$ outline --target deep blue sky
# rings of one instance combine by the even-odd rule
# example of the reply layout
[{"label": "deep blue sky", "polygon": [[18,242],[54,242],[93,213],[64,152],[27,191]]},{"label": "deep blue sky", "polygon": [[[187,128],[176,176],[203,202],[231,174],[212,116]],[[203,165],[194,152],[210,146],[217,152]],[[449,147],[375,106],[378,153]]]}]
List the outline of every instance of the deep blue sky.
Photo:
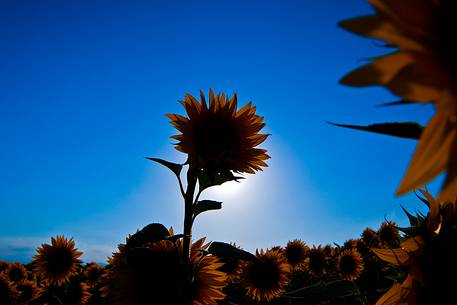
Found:
[{"label": "deep blue sky", "polygon": [[143,156],[154,156],[182,162],[186,157],[174,151],[170,135],[176,134],[164,113],[185,113],[177,101],[187,93],[197,95],[200,89],[239,94],[240,105],[252,100],[267,123],[266,132],[273,134],[264,144],[272,157],[265,171],[246,178],[235,193],[213,192],[206,197],[224,201],[224,209],[200,216],[193,234],[215,240],[236,242],[248,250],[285,244],[289,239],[300,238],[311,244],[338,242],[357,236],[367,226],[377,227],[384,218],[406,224],[399,203],[413,210],[422,207],[413,196],[395,198],[394,193],[414,149],[415,142],[331,127],[326,121],[359,124],[387,121],[427,121],[432,113],[432,107],[416,105],[406,107],[376,108],[377,104],[393,101],[394,97],[381,88],[355,89],[339,85],[338,80],[346,73],[363,63],[366,58],[386,52],[378,43],[350,34],[337,27],[336,23],[343,19],[372,12],[365,0],[276,1],[23,1],[0,1],[0,202],[2,213],[0,224],[0,259],[29,259],[36,247],[58,233],[74,237],[80,249],[86,252],[85,259],[103,261],[127,235],[151,222],[160,222],[181,231],[182,207],[174,177],[163,168],[145,160]]}]

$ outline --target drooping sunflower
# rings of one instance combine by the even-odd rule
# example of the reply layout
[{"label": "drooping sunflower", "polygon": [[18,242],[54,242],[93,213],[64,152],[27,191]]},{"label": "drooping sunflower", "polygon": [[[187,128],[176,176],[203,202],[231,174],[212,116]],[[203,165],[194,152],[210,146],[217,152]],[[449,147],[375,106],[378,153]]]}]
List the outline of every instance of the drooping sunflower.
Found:
[{"label": "drooping sunflower", "polygon": [[232,171],[238,173],[254,173],[264,167],[268,166],[264,161],[270,158],[264,149],[255,148],[264,141],[269,135],[259,133],[265,125],[263,117],[256,115],[256,107],[249,103],[238,110],[237,98],[236,94],[231,98],[222,93],[215,95],[210,88],[209,97],[209,105],[207,105],[204,94],[200,92],[201,100],[200,102],[190,94],[186,94],[182,103],[187,113],[187,117],[176,114],[166,114],[172,125],[182,133],[171,137],[177,140],[176,149],[188,155],[188,163],[197,168],[205,170],[211,175]]},{"label": "drooping sunflower", "polygon": [[289,276],[290,268],[284,256],[281,251],[275,250],[263,251],[263,249],[259,251],[256,250],[257,261],[247,263],[244,269],[242,282],[244,287],[245,287],[247,296],[259,302],[272,300],[279,297],[285,290],[285,288],[289,281]]},{"label": "drooping sunflower", "polygon": [[455,156],[457,155],[457,68],[456,45],[453,40],[457,17],[457,2],[453,0],[368,0],[375,10],[375,15],[359,17],[341,22],[342,27],[361,35],[386,41],[388,46],[396,49],[392,53],[377,58],[370,63],[348,74],[342,79],[342,83],[355,86],[383,85],[404,100],[423,103],[434,102],[436,107],[436,113],[424,130],[406,173],[397,190],[398,195],[404,194],[422,186],[445,170],[447,174],[438,200],[454,202],[457,197],[457,164]]},{"label": "drooping sunflower", "polygon": [[343,250],[338,257],[338,261],[337,265],[338,269],[341,274],[343,279],[354,281],[359,277],[362,272],[364,267],[363,264],[363,260],[360,254],[356,249],[352,248],[353,249]]},{"label": "drooping sunflower", "polygon": [[306,261],[307,255],[309,248],[303,241],[299,239],[294,239],[296,240],[289,241],[284,249],[284,254],[288,263],[291,267],[292,270],[297,271],[304,269],[306,265]]},{"label": "drooping sunflower", "polygon": [[4,274],[0,273],[0,304],[5,305],[12,305],[16,304],[16,299],[18,295],[18,293],[9,279]]},{"label": "drooping sunflower", "polygon": [[399,235],[399,231],[395,222],[388,221],[384,221],[381,225],[378,231],[378,235],[380,240],[383,245],[388,247],[390,246],[394,246],[398,244],[400,236]]},{"label": "drooping sunflower", "polygon": [[112,265],[103,277],[105,284],[102,290],[102,295],[107,298],[115,305],[175,304],[180,305],[217,305],[217,300],[221,300],[226,296],[221,291],[226,285],[226,277],[224,273],[218,270],[222,265],[216,256],[207,255],[202,252],[207,246],[203,244],[205,239],[200,239],[192,244],[190,262],[182,262],[182,243],[173,242],[168,240],[162,240],[150,243],[147,242],[135,248],[127,248],[123,245],[119,245],[119,252],[114,254],[110,261]]},{"label": "drooping sunflower", "polygon": [[45,283],[53,285],[61,285],[69,281],[70,277],[78,272],[78,267],[81,262],[79,258],[83,253],[76,250],[74,239],[67,239],[63,236],[58,236],[55,238],[51,238],[51,245],[47,244],[42,244],[42,246],[37,249],[37,253],[33,258],[35,267],[35,271]]},{"label": "drooping sunflower", "polygon": [[307,264],[306,266],[308,271],[313,277],[320,277],[325,274],[327,263],[328,257],[321,246],[315,247],[317,246],[314,246],[308,251]]},{"label": "drooping sunflower", "polygon": [[8,277],[11,281],[16,282],[27,278],[27,271],[24,266],[24,265],[18,262],[15,262],[8,264],[8,266],[4,272]]}]

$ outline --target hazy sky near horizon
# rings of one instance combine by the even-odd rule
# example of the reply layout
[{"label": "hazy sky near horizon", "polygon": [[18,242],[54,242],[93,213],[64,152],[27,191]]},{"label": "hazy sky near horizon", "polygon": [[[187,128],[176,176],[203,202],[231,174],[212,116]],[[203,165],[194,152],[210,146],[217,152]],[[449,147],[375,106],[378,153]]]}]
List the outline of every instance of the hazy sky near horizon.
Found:
[{"label": "hazy sky near horizon", "polygon": [[272,134],[262,146],[270,151],[269,167],[255,175],[249,175],[237,186],[211,190],[204,198],[223,201],[223,209],[201,215],[194,226],[194,237],[208,236],[208,240],[234,242],[249,250],[287,244],[288,240],[299,238],[310,244],[340,243],[347,239],[357,237],[366,226],[376,228],[385,219],[407,224],[399,204],[413,210],[422,207],[414,195],[395,197],[394,193],[414,150],[414,141],[342,129],[328,125],[326,121],[357,124],[391,121],[416,121],[425,124],[434,110],[428,105],[382,108],[374,107],[397,99],[382,88],[355,89],[340,85],[338,81],[346,73],[364,63],[366,58],[387,52],[380,44],[346,32],[337,26],[337,21],[372,12],[365,0],[279,1],[29,1],[0,1],[0,202],[3,217],[0,223],[0,259],[28,261],[37,246],[58,234],[74,237],[86,260],[104,261],[125,237],[151,222],[160,222],[181,232],[183,207],[174,176],[158,165],[144,159],[147,155],[184,163],[185,156],[175,151],[169,136],[176,134],[164,113],[185,113],[178,101],[187,93],[198,95],[199,90],[238,94],[240,107],[251,100],[268,125],[264,131]]}]

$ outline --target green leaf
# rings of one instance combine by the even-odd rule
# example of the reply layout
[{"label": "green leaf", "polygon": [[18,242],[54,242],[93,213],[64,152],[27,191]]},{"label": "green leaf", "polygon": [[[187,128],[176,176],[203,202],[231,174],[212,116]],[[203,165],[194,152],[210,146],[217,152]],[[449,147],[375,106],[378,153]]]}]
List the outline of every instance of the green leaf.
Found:
[{"label": "green leaf", "polygon": [[232,172],[228,171],[223,173],[218,173],[213,175],[209,175],[206,171],[202,170],[198,173],[199,188],[199,192],[201,192],[207,188],[218,185],[220,185],[226,182],[233,181],[237,181],[241,179],[244,179],[244,177],[238,176],[234,176]]},{"label": "green leaf", "polygon": [[182,164],[173,163],[162,159],[156,158],[152,158],[146,157],[146,159],[159,163],[170,169],[175,175],[179,177],[180,174],[183,166]]},{"label": "green leaf", "polygon": [[413,122],[401,122],[381,123],[373,124],[365,126],[357,125],[337,124],[339,123],[328,122],[329,124],[340,127],[371,132],[376,133],[399,137],[403,138],[414,139],[416,140],[419,139],[423,129],[423,127],[417,123]]},{"label": "green leaf", "polygon": [[218,257],[223,258],[229,258],[237,260],[239,260],[256,261],[257,260],[256,256],[249,252],[245,251],[227,243],[221,242],[213,241],[209,247],[208,252]]},{"label": "green leaf", "polygon": [[336,280],[329,282],[320,282],[314,285],[304,287],[291,292],[285,294],[285,297],[290,299],[293,304],[319,304],[333,300],[345,298],[350,297],[360,297],[360,292],[357,287],[352,281],[342,280]]},{"label": "green leaf", "polygon": [[408,100],[398,100],[400,101],[396,101],[387,103],[380,104],[375,107],[387,107],[392,106],[405,105],[409,105],[417,103],[417,102],[412,101]]},{"label": "green leaf", "polygon": [[222,208],[222,202],[215,201],[209,200],[200,200],[202,201],[198,201],[193,207],[193,214],[195,218],[197,215],[206,211],[214,210],[218,210]]}]

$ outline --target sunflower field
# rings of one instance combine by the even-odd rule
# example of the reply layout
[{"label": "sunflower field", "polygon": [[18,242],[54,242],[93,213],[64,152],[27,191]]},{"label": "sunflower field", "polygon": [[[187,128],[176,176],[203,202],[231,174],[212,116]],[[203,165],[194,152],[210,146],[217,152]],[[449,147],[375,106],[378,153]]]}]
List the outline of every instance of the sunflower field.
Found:
[{"label": "sunflower field", "polygon": [[[397,191],[397,195],[415,192],[418,201],[423,203],[428,212],[424,214],[403,209],[409,223],[409,227],[400,227],[394,222],[386,220],[376,228],[366,228],[358,237],[339,244],[311,246],[304,240],[296,238],[283,245],[272,245],[267,249],[258,249],[253,253],[244,250],[233,241],[209,241],[204,237],[193,236],[192,229],[200,214],[222,209],[222,203],[215,200],[200,200],[201,194],[210,188],[231,181],[242,182],[242,174],[254,174],[268,168],[268,150],[258,147],[270,137],[261,130],[267,125],[251,102],[239,107],[237,94],[230,96],[210,90],[207,96],[201,91],[199,99],[187,93],[181,102],[186,114],[166,114],[178,134],[172,136],[176,150],[186,155],[186,162],[182,164],[154,157],[145,158],[171,172],[176,178],[184,209],[183,232],[175,232],[173,228],[160,223],[152,223],[126,236],[125,241],[105,264],[83,263],[76,241],[63,235],[52,237],[50,242],[38,246],[31,262],[26,264],[0,261],[0,305],[254,305],[259,304],[356,305],[412,305],[457,304],[454,293],[457,270],[457,94],[456,85],[457,67],[456,46],[449,40],[455,29],[457,0],[369,0],[375,14],[341,21],[340,26],[356,34],[384,41],[392,53],[371,59],[368,64],[349,73],[340,80],[343,84],[356,87],[376,85],[385,87],[401,99],[387,106],[417,103],[432,103],[437,111],[425,127],[412,123],[377,123],[366,126],[332,123],[336,126],[418,140],[417,148]],[[432,196],[424,186],[442,172],[445,178],[439,194]]]}]

